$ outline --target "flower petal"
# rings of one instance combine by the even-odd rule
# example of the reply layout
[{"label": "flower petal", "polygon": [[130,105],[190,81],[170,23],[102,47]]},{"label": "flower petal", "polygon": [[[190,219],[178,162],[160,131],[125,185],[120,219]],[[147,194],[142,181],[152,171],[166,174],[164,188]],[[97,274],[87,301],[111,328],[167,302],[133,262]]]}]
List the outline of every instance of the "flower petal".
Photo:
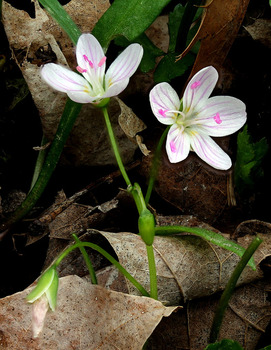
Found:
[{"label": "flower petal", "polygon": [[37,338],[41,331],[42,331],[44,324],[46,315],[49,308],[49,304],[46,296],[44,294],[43,296],[34,302],[32,309],[32,326],[33,338]]},{"label": "flower petal", "polygon": [[246,120],[246,107],[244,103],[240,100],[236,98],[228,96],[217,96],[211,98],[207,100],[206,104],[200,108],[197,112],[196,120],[199,120],[202,131],[203,129],[209,136],[224,136],[229,135],[235,132],[241,128],[245,124]]},{"label": "flower petal", "polygon": [[199,157],[215,169],[226,170],[230,168],[232,163],[230,158],[215,142],[212,138],[205,134],[203,134],[195,130],[190,129],[191,140],[191,144],[192,150],[196,152]]},{"label": "flower petal", "polygon": [[176,114],[173,112],[166,112],[172,110],[178,111],[180,108],[180,100],[178,95],[174,89],[167,83],[160,83],[155,86],[150,92],[150,97],[149,95],[151,107],[153,112],[156,117],[162,124],[169,125],[173,124],[176,119]]},{"label": "flower petal", "polygon": [[[104,58],[105,58],[104,52],[100,44],[96,38],[91,34],[82,34],[79,38],[77,43],[76,50],[76,55],[78,66],[82,69],[87,71],[82,73],[83,75],[90,83],[93,78],[93,74],[97,80],[102,84],[105,71],[105,62]],[[103,64],[99,63],[103,62]]]},{"label": "flower petal", "polygon": [[80,75],[60,65],[52,63],[47,63],[41,70],[41,75],[45,82],[55,89],[59,91],[67,93],[70,98],[74,101],[80,103],[86,103],[94,101],[91,95],[91,89],[87,81]]},{"label": "flower petal", "polygon": [[192,77],[187,86],[184,93],[183,98],[183,112],[188,113],[192,109],[199,105],[199,106],[203,104],[209,97],[213,90],[217,82],[218,78],[218,74],[215,68],[211,66],[202,69]]},{"label": "flower petal", "polygon": [[[122,52],[110,66],[105,76],[105,90],[109,90],[111,86],[122,81],[127,81],[134,73],[138,67],[142,58],[143,54],[143,49],[141,45],[137,44],[131,44]],[[109,97],[111,96],[106,96]]]},{"label": "flower petal", "polygon": [[190,137],[187,133],[182,131],[178,125],[174,124],[173,124],[168,133],[166,143],[166,149],[169,159],[170,163],[175,163],[179,162],[183,160],[188,156],[190,148]]},{"label": "flower petal", "polygon": [[129,82],[129,78],[122,80],[110,86],[105,92],[102,97],[105,98],[107,98],[119,95],[127,86]]}]

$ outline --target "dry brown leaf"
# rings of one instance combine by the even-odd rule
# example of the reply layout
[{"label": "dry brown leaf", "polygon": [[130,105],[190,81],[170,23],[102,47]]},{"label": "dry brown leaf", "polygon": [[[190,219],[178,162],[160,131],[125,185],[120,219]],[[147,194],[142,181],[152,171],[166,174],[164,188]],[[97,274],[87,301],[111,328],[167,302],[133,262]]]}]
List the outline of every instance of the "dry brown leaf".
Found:
[{"label": "dry brown leaf", "polygon": [[120,108],[121,111],[118,120],[120,125],[122,129],[129,138],[135,141],[135,138],[136,134],[146,129],[146,126],[143,121],[140,120],[135,114],[132,110],[132,109],[125,105],[123,101],[116,97],[117,102],[118,101]]},{"label": "dry brown leaf", "polygon": [[150,298],[133,296],[107,290],[102,287],[94,285],[76,276],[69,276],[60,279],[57,308],[55,312],[49,312],[46,317],[44,329],[37,339],[32,339],[31,324],[31,305],[26,302],[25,297],[29,293],[30,288],[0,300],[0,323],[1,345],[5,344],[5,349],[14,350],[42,350],[46,349],[55,350],[60,350],[123,349],[137,350],[142,348],[145,342],[161,319],[170,315],[176,309],[164,307],[161,303]]},{"label": "dry brown leaf", "polygon": [[195,41],[200,40],[201,42],[200,48],[190,76],[191,77],[197,73],[201,69],[207,66],[211,65],[218,69],[221,67],[237,34],[245,15],[249,0],[233,0],[226,3],[224,0],[207,0],[206,7],[201,26],[196,36]]},{"label": "dry brown leaf", "polygon": [[[199,159],[195,154],[191,153],[185,161],[175,164],[170,163],[164,149],[163,150],[161,162],[155,184],[155,190],[161,197],[187,215],[194,215],[203,221],[211,224],[216,221],[221,214],[227,204],[227,181],[228,173],[215,170]],[[151,157],[144,157],[141,164],[141,172],[146,178],[150,172],[152,161]],[[225,150],[225,139],[223,146]],[[221,146],[221,139],[219,141]]]},{"label": "dry brown leaf", "polygon": [[246,29],[253,39],[259,41],[264,45],[270,48],[271,48],[271,23],[270,19],[257,18],[254,23],[250,25],[243,27]]},{"label": "dry brown leaf", "polygon": [[[236,255],[226,250],[213,245],[198,237],[189,235],[178,235],[170,237],[156,236],[153,245],[157,267],[158,289],[158,295],[160,300],[168,304],[179,304],[184,300],[189,300],[210,295],[216,292],[224,289],[239,259]],[[147,256],[145,246],[141,239],[138,235],[123,232],[117,233],[101,232],[108,240],[114,249],[119,258],[121,264],[148,290],[149,286],[149,278]],[[263,243],[254,255],[257,265],[265,258],[271,255],[271,235],[265,235]],[[238,281],[238,285],[248,283],[262,277],[262,273],[258,265],[257,271],[253,271],[250,267],[246,267],[243,272]],[[251,236],[246,236],[239,239],[238,243],[246,248],[252,240]],[[130,293],[137,294],[137,290],[128,282]]]},{"label": "dry brown leaf", "polygon": [[[268,298],[268,291],[270,291],[270,282],[266,281],[257,281],[252,284],[239,287],[234,293],[225,314],[220,333],[220,339],[226,338],[236,340],[247,350],[255,350],[261,336],[267,331],[267,327],[271,317],[271,304]],[[198,350],[204,349],[208,343],[210,331],[216,308],[220,295],[216,295],[191,301],[181,310],[173,314],[168,319],[163,319],[154,332],[149,341],[152,350],[176,349],[176,343],[181,349]]]},{"label": "dry brown leaf", "polygon": [[[65,105],[66,99],[66,94],[60,93],[50,88],[40,77],[40,66],[43,62],[37,60],[37,51],[41,49],[45,50],[49,47],[59,64],[67,65],[74,70],[76,66],[74,48],[70,40],[62,30],[39,5],[38,1],[34,0],[36,14],[35,18],[31,18],[26,12],[16,9],[3,0],[2,10],[4,26],[13,55],[27,83],[32,96],[40,114],[44,134],[48,140],[52,140]],[[115,159],[109,143],[104,123],[102,112],[90,104],[84,104],[75,124],[64,151],[62,161],[73,166],[84,165],[98,166],[102,165],[115,164]],[[99,1],[79,0],[72,0],[65,7],[75,22],[83,32],[91,32],[96,22],[110,5],[108,0]],[[118,121],[120,110],[119,102],[112,98],[108,107],[112,125],[117,139],[124,164],[132,161],[137,145],[128,139],[120,127]]]}]

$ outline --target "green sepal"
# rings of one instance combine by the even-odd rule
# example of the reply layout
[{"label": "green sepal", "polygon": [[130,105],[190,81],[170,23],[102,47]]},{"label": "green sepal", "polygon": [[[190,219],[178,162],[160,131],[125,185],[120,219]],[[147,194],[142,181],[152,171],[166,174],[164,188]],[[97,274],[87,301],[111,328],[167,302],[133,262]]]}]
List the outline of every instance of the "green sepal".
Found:
[{"label": "green sepal", "polygon": [[55,309],[57,297],[58,285],[58,277],[55,266],[53,266],[45,272],[40,278],[35,288],[28,294],[26,298],[29,303],[33,303],[34,302],[38,299],[45,293],[48,300],[50,308],[54,311]]},{"label": "green sepal", "polygon": [[54,278],[55,273],[55,269],[51,267],[51,268],[46,271],[40,278],[36,286],[26,297],[28,302],[32,303],[42,296],[42,294],[44,294],[50,286]]},{"label": "green sepal", "polygon": [[151,246],[153,243],[155,232],[155,220],[153,214],[146,208],[144,209],[143,209],[139,217],[138,224],[139,232],[142,239],[146,245]]},{"label": "green sepal", "polygon": [[52,311],[55,311],[57,300],[58,285],[59,279],[55,268],[54,270],[54,274],[52,282],[49,288],[47,289],[46,294],[48,301],[50,307]]},{"label": "green sepal", "polygon": [[109,104],[110,98],[105,98],[98,103],[99,104],[95,104],[94,103],[95,107],[99,108],[103,108],[107,106]]}]

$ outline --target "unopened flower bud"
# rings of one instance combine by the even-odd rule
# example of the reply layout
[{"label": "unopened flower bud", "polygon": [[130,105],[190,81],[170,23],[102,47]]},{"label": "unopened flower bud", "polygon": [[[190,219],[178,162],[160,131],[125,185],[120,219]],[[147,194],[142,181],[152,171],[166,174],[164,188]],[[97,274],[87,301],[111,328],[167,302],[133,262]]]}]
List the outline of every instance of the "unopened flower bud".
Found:
[{"label": "unopened flower bud", "polygon": [[139,217],[138,224],[139,232],[144,243],[149,246],[153,244],[154,237],[155,233],[155,220],[153,215],[146,207],[141,213]]}]

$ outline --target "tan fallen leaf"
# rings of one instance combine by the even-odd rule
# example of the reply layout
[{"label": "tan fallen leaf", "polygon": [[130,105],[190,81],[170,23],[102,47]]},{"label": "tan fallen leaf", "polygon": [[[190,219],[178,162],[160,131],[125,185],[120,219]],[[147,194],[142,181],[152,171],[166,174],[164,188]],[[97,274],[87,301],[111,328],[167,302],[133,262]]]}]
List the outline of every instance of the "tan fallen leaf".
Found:
[{"label": "tan fallen leaf", "polygon": [[69,276],[60,279],[57,308],[55,312],[48,312],[45,321],[44,327],[38,338],[33,339],[31,328],[31,309],[32,305],[27,303],[25,299],[31,288],[7,297],[0,300],[1,336],[1,344],[6,344],[6,348],[10,350],[61,350],[122,349],[137,350],[141,349],[148,338],[162,318],[170,315],[176,308],[163,306],[161,302],[149,298],[133,296],[107,290],[102,287],[94,285],[76,276]]},{"label": "tan fallen leaf", "polygon": [[[261,337],[268,336],[268,327],[271,317],[271,304],[268,296],[270,289],[270,282],[261,280],[238,288],[235,290],[225,314],[220,333],[220,340],[224,338],[236,340],[245,350],[254,350],[260,347],[259,342]],[[178,312],[173,314],[167,319],[162,320],[153,333],[149,341],[155,350],[174,349],[179,345],[182,349],[197,350],[204,349],[208,344],[212,322],[220,294],[193,300],[188,302],[183,309]]]},{"label": "tan fallen leaf", "polygon": [[[188,235],[176,235],[169,237],[156,236],[153,244],[157,267],[158,289],[158,299],[167,304],[178,305],[184,301],[214,294],[214,293],[224,289],[239,259],[237,255],[207,242],[199,237]],[[117,233],[101,232],[108,240],[113,247],[122,265],[143,285],[145,289],[149,290],[149,276],[146,249],[140,237],[137,235],[125,232]],[[258,267],[256,271],[247,266],[244,270],[238,281],[237,285],[247,284],[262,277],[262,272],[259,265],[262,260],[271,255],[271,236],[264,236],[264,241],[254,255],[256,263]],[[246,236],[239,239],[238,242],[241,246],[247,247],[252,240],[252,236]],[[128,287],[131,294],[138,294],[137,290],[128,281]]]}]

